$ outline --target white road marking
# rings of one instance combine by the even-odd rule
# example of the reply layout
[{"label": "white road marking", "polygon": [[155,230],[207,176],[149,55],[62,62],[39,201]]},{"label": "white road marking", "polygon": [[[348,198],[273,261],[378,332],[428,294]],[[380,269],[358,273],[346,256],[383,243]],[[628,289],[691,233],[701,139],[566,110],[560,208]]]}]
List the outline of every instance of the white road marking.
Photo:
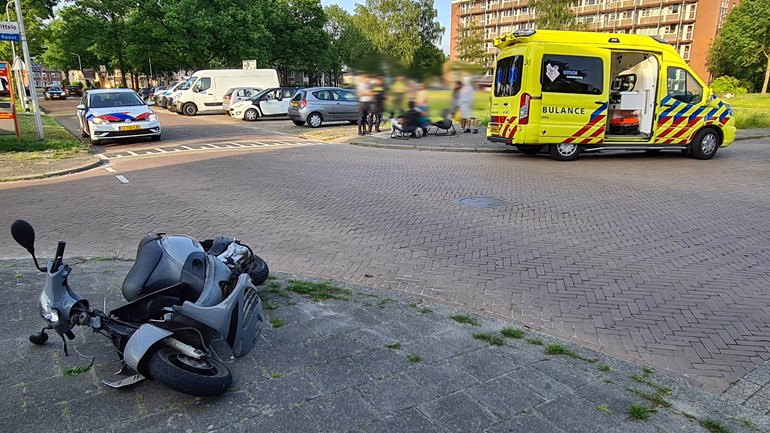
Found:
[{"label": "white road marking", "polygon": [[115,171],[116,170],[110,167],[105,167],[105,170],[111,173],[114,173]]},{"label": "white road marking", "polygon": [[126,152],[133,156],[138,156],[138,154],[132,151],[128,151]]},{"label": "white road marking", "polygon": [[129,181],[122,175],[117,175],[116,177],[120,182],[124,184],[129,183]]}]

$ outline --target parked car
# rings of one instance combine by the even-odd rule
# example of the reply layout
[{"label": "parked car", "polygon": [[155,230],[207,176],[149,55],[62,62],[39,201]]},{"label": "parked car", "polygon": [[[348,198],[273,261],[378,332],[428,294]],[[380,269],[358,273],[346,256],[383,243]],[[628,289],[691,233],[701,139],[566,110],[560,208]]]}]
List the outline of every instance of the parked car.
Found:
[{"label": "parked car", "polygon": [[287,118],[290,100],[299,89],[290,87],[281,87],[277,88],[272,88],[261,91],[248,100],[238,102],[233,105],[230,110],[230,115],[235,118],[251,121],[267,117],[278,117]]},{"label": "parked car", "polygon": [[141,96],[143,100],[147,100],[152,90],[152,87],[146,87],[138,90],[137,93]]},{"label": "parked car", "polygon": [[81,97],[82,95],[82,90],[79,86],[69,85],[65,87],[67,96],[76,96]]},{"label": "parked car", "polygon": [[77,109],[77,115],[82,135],[90,138],[91,144],[98,144],[104,140],[120,138],[149,137],[154,141],[161,140],[161,127],[158,117],[149,107],[153,102],[145,103],[136,92],[130,89],[119,89],[93,89],[87,91]]},{"label": "parked car", "polygon": [[222,103],[225,93],[231,88],[255,86],[259,88],[280,87],[277,71],[273,69],[216,69],[196,71],[192,76],[183,86],[178,89],[183,91],[175,100],[175,109],[189,116],[193,116],[199,113],[214,113],[223,111]]},{"label": "parked car", "polygon": [[222,107],[227,114],[231,114],[230,109],[238,102],[249,100],[262,91],[262,89],[257,87],[236,87],[228,90],[223,97],[223,103]]},{"label": "parked car", "polygon": [[163,92],[168,87],[166,86],[158,86],[152,88],[150,93],[147,99],[149,101],[154,101],[155,99],[155,95],[156,95]]},{"label": "parked car", "polygon": [[154,101],[156,105],[162,107],[166,107],[167,100],[168,96],[184,83],[183,81],[177,81],[179,82],[174,82],[169,85],[166,89],[160,92],[155,94]]},{"label": "parked car", "polygon": [[44,87],[44,100],[55,99],[65,99],[66,101],[67,96],[66,92],[57,86]]},{"label": "parked car", "polygon": [[316,87],[298,90],[291,100],[288,112],[289,116],[295,125],[301,126],[308,122],[309,127],[318,128],[323,122],[336,121],[347,121],[351,123],[356,123],[358,119],[358,99],[354,91],[333,87]]}]

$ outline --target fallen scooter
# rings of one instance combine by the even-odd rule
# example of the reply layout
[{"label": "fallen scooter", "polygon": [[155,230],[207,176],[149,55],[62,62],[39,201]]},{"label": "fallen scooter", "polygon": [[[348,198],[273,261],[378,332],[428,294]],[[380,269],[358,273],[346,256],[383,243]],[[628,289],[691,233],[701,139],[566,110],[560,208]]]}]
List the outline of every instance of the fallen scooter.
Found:
[{"label": "fallen scooter", "polygon": [[76,326],[87,326],[111,339],[122,361],[121,373],[128,373],[127,377],[113,382],[103,381],[106,385],[116,388],[127,386],[148,378],[180,392],[198,396],[215,396],[226,392],[232,384],[232,375],[225,365],[217,359],[209,346],[217,333],[225,340],[236,357],[244,356],[255,347],[264,319],[262,304],[255,286],[263,283],[269,275],[268,265],[247,246],[230,237],[219,237],[201,243],[187,236],[158,234],[145,236],[139,244],[136,260],[123,283],[122,292],[128,303],[107,313],[91,308],[89,302],[69,287],[68,277],[73,269],[64,262],[65,242],[59,241],[54,259],[44,268],[39,267],[34,251],[35,231],[27,221],[16,220],[11,227],[13,238],[32,255],[36,267],[46,274],[46,281],[40,297],[39,312],[48,324],[42,331],[29,337],[30,342],[41,346],[48,340],[47,330],[54,330],[61,338],[67,355],[67,341],[76,338],[72,330]]}]

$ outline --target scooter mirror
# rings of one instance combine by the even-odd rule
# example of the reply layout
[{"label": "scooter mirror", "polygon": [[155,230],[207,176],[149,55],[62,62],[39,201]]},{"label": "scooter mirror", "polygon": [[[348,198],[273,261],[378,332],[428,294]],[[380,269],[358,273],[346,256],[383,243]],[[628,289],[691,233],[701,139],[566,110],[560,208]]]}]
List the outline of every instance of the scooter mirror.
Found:
[{"label": "scooter mirror", "polygon": [[16,242],[23,247],[34,256],[35,233],[31,224],[23,220],[15,220],[11,227],[11,233]]}]

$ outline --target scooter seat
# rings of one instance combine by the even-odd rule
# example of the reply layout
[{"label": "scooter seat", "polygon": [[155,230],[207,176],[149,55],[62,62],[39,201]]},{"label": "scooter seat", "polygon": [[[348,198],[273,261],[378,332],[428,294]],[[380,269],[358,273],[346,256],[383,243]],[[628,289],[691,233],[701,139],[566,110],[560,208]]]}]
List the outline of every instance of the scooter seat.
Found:
[{"label": "scooter seat", "polygon": [[170,286],[181,283],[180,296],[181,300],[197,301],[203,290],[207,272],[207,255],[196,241],[186,236],[172,236],[148,235],[140,242],[135,263],[127,275],[123,283],[122,290],[124,298],[128,301],[132,301],[138,298],[164,289]]},{"label": "scooter seat", "polygon": [[160,260],[163,255],[163,251],[159,242],[160,236],[156,235],[147,235],[140,242],[137,253],[135,262],[124,280],[122,287],[122,292],[125,300],[132,301],[141,295],[145,284],[155,269]]}]

